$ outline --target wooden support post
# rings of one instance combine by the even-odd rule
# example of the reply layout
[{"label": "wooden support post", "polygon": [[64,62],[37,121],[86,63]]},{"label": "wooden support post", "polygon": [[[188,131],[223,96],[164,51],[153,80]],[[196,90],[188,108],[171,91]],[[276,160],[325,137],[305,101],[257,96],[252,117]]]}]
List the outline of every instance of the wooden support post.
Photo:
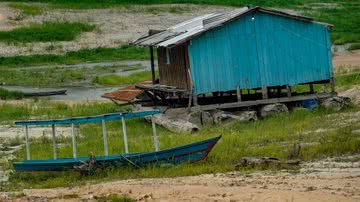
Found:
[{"label": "wooden support post", "polygon": [[25,135],[26,151],[26,159],[28,160],[32,159],[30,157],[29,140],[29,136],[28,125],[26,125],[25,128]]},{"label": "wooden support post", "polygon": [[123,116],[122,118],[122,130],[124,142],[124,145],[125,153],[128,153],[129,152],[128,147],[127,133],[126,128],[125,118]]},{"label": "wooden support post", "polygon": [[106,126],[104,118],[102,121],[102,128],[104,143],[104,152],[105,156],[108,156],[108,144],[106,130]]},{"label": "wooden support post", "polygon": [[52,124],[52,136],[53,152],[53,159],[55,159],[56,161],[57,157],[57,151],[56,136],[56,131],[55,126],[56,125]]},{"label": "wooden support post", "polygon": [[198,99],[197,94],[194,93],[192,96],[193,96],[193,105],[196,106],[198,105]]},{"label": "wooden support post", "polygon": [[236,89],[237,97],[237,101],[240,102],[242,101],[241,93],[240,86],[237,86],[237,91]]},{"label": "wooden support post", "polygon": [[156,126],[153,114],[151,117],[152,124],[153,134],[154,143],[155,147],[155,151],[159,151],[160,150],[159,143],[157,136],[156,130]]},{"label": "wooden support post", "polygon": [[331,77],[330,80],[331,90],[331,94],[335,95],[335,82],[334,77]]},{"label": "wooden support post", "polygon": [[291,86],[287,85],[286,84],[287,93],[287,97],[291,97],[292,93]]},{"label": "wooden support post", "polygon": [[279,86],[277,86],[277,96],[280,97],[281,95],[281,87]]},{"label": "wooden support post", "polygon": [[150,63],[151,67],[152,79],[152,83],[155,84],[156,82],[155,68],[154,61],[154,55],[153,46],[150,46],[150,59],[151,65]]},{"label": "wooden support post", "polygon": [[268,99],[268,93],[267,86],[262,86],[262,98],[264,99]]},{"label": "wooden support post", "polygon": [[314,92],[314,88],[313,84],[309,84],[309,89],[311,94],[315,93]]},{"label": "wooden support post", "polygon": [[77,151],[76,140],[76,136],[75,132],[74,123],[72,123],[71,126],[72,140],[73,154],[73,158],[76,159],[77,157]]}]

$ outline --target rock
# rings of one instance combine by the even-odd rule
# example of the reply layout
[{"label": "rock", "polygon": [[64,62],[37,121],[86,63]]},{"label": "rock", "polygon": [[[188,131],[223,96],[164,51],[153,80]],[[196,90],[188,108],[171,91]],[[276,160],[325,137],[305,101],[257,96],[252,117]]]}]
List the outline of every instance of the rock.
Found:
[{"label": "rock", "polygon": [[258,119],[256,111],[244,111],[236,112],[232,113],[224,111],[218,111],[213,114],[214,122],[217,124],[229,119],[234,119],[240,121],[240,122],[245,121],[254,121]]},{"label": "rock", "polygon": [[347,97],[334,96],[321,101],[320,104],[323,107],[327,109],[331,109],[336,111],[340,111],[343,108],[351,103],[351,99]]},{"label": "rock", "polygon": [[256,158],[258,157],[244,157],[239,160],[239,161],[236,165],[236,167],[235,167],[237,170],[241,168],[254,168],[259,166],[263,166],[265,165],[267,166],[271,164],[276,164],[280,163],[280,160],[278,158],[268,157]]},{"label": "rock", "polygon": [[235,117],[231,117],[240,121],[254,121],[258,120],[257,113],[256,111],[241,111],[237,112],[234,112]]},{"label": "rock", "polygon": [[278,103],[274,103],[276,104],[271,104],[262,106],[260,110],[260,113],[261,117],[266,117],[281,113],[285,112],[287,113],[289,111],[286,105],[284,104]]},{"label": "rock", "polygon": [[218,124],[232,117],[230,116],[233,115],[229,112],[219,110],[219,111],[214,112],[213,115],[214,123],[217,124]]},{"label": "rock", "polygon": [[237,163],[235,167],[236,170],[238,170],[242,168],[250,168],[261,167],[266,168],[270,167],[287,168],[294,168],[292,167],[297,166],[300,164],[300,160],[293,160],[281,161],[280,159],[272,157],[263,157],[259,158],[255,157],[242,157]]},{"label": "rock", "polygon": [[188,114],[187,119],[190,122],[197,125],[212,125],[214,122],[213,118],[210,112],[202,111],[196,111],[198,112],[193,112]]}]

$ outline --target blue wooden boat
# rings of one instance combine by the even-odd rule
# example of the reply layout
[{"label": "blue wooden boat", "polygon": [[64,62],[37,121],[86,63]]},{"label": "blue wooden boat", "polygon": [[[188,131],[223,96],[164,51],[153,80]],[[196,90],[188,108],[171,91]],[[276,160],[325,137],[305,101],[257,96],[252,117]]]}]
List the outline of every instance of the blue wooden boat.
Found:
[{"label": "blue wooden boat", "polygon": [[[73,129],[75,123],[87,123],[102,122],[104,142],[104,151],[105,155],[95,157],[97,165],[102,167],[113,166],[117,167],[124,166],[129,166],[142,167],[151,164],[176,164],[186,162],[193,162],[203,160],[209,153],[221,137],[221,136],[216,137],[186,145],[176,147],[163,150],[159,150],[159,143],[157,139],[155,125],[154,121],[152,121],[154,142],[155,142],[155,152],[128,153],[127,137],[126,130],[125,119],[130,118],[147,116],[151,116],[161,112],[159,111],[147,111],[143,112],[134,112],[107,114],[98,116],[74,118],[57,120],[27,121],[15,122],[16,125],[25,125],[26,148],[27,160],[20,162],[15,162],[14,165],[16,171],[57,171],[72,170],[80,166],[91,159],[88,157],[77,157],[76,152],[76,144],[74,131],[72,140],[73,146],[73,158],[57,158],[56,153],[56,143],[55,124],[71,124]],[[52,125],[53,129],[53,146],[54,158],[52,159],[40,160],[30,160],[30,155],[28,137],[28,125]],[[105,120],[117,120],[121,118],[123,125],[123,132],[125,149],[125,153],[123,154],[108,155]]]},{"label": "blue wooden boat", "polygon": [[[118,155],[100,156],[96,156],[96,162],[105,167],[108,166],[133,166],[142,167],[148,164],[176,164],[184,162],[193,162],[201,160],[205,158],[220,138],[220,136],[203,141],[197,142],[190,144],[168,149],[155,152],[149,152],[128,154]],[[76,159],[72,158],[49,159],[47,160],[26,160],[22,162],[15,162],[14,164],[16,171],[56,171],[69,170],[73,169],[77,166],[80,166],[82,161],[86,161],[89,160],[89,157],[81,157]]]}]

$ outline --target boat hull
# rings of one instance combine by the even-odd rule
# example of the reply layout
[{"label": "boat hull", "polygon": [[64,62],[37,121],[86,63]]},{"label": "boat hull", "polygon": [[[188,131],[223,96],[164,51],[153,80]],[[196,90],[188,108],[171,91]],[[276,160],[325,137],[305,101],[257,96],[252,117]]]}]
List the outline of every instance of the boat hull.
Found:
[{"label": "boat hull", "polygon": [[[186,162],[193,162],[197,161],[202,160],[208,155],[211,150],[221,137],[220,136],[210,139],[198,142],[169,149],[159,151],[155,152],[150,152],[126,154],[113,155],[105,156],[96,156],[96,162],[103,166],[112,166],[116,167],[125,166],[132,166],[141,167],[150,164],[176,164]],[[87,157],[81,157],[76,159],[72,158],[51,159],[45,160],[27,160],[20,162],[15,162],[14,165],[16,171],[58,171],[71,170],[78,166],[82,164],[82,161],[86,161],[90,159]]]}]

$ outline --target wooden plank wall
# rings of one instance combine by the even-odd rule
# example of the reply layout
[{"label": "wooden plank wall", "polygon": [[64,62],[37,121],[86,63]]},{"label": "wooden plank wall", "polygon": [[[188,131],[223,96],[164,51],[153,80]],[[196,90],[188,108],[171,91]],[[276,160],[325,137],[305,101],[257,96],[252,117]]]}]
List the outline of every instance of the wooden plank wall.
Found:
[{"label": "wooden plank wall", "polygon": [[160,83],[162,85],[173,86],[182,89],[190,90],[190,80],[188,74],[188,60],[187,47],[185,43],[184,45],[180,45],[170,49],[169,48],[170,64],[166,64],[166,48],[157,48]]}]

